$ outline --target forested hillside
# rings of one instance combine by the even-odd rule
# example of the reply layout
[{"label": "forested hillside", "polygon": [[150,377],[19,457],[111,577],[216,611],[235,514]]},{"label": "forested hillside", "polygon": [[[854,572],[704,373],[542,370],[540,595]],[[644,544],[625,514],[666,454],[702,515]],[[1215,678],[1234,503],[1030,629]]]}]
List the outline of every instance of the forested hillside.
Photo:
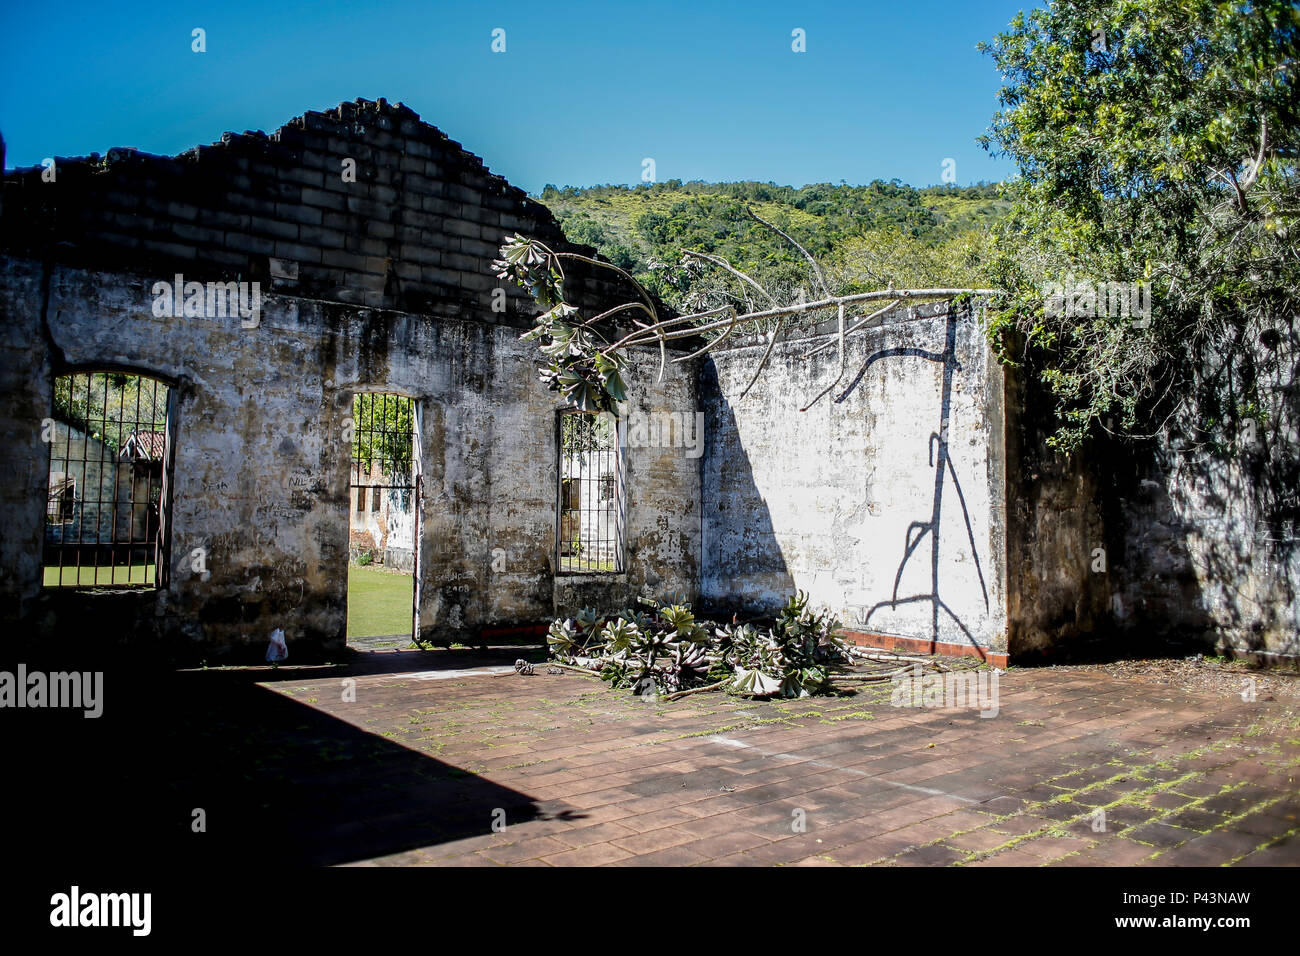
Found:
[{"label": "forested hillside", "polygon": [[807,266],[796,249],[746,214],[746,206],[793,237],[827,267],[827,279],[839,293],[880,288],[892,280],[897,286],[970,284],[978,279],[989,226],[1009,208],[995,185],[914,188],[895,181],[860,186],[817,184],[797,188],[754,182],[712,184],[671,180],[662,183],[559,188],[548,185],[538,198],[554,212],[571,240],[593,246],[615,263],[627,269],[664,300],[679,307],[703,304],[722,278],[714,268],[679,268],[683,248],[718,255],[767,286],[789,292],[807,284]]}]

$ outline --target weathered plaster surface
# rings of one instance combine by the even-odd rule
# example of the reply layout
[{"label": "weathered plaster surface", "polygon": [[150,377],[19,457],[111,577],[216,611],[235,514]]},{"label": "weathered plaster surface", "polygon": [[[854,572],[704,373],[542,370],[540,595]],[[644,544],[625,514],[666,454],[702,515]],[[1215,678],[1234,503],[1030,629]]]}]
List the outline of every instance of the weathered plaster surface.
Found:
[{"label": "weathered plaster surface", "polygon": [[[675,449],[627,448],[628,570],[620,575],[554,580],[557,397],[537,381],[535,348],[510,327],[268,296],[257,328],[242,328],[238,319],[156,318],[147,279],[56,267],[49,285],[49,335],[70,366],[134,369],[160,377],[177,387],[171,581],[150,609],[163,631],[215,646],[262,644],[273,627],[284,627],[291,640],[339,647],[345,630],[350,448],[345,435],[354,391],[376,390],[408,395],[418,402],[422,496],[419,629],[426,638],[474,640],[480,628],[543,620],[571,593],[624,605],[638,592],[695,594],[698,533],[698,470]],[[51,366],[43,360],[39,263],[11,259],[2,291],[6,391],[33,401],[5,403],[6,467],[22,480],[6,486],[4,553],[5,585],[22,615],[56,605],[63,596],[39,588],[46,450],[40,439],[40,420],[49,413]],[[635,356],[633,406],[695,409],[692,368],[672,365],[663,383],[656,382],[657,355]],[[205,548],[207,573],[191,573],[187,557],[194,548]]]},{"label": "weathered plaster surface", "polygon": [[[946,306],[920,307],[913,322],[903,308],[890,315],[885,325],[849,337],[844,379],[833,392],[802,414],[798,407],[836,378],[840,363],[835,346],[805,361],[804,353],[835,338],[824,334],[779,343],[762,378],[743,400],[738,397],[765,346],[755,343],[713,354],[701,395],[707,416],[707,452],[703,460],[704,524],[702,598],[725,608],[772,609],[798,588],[837,613],[845,624],[883,633],[1005,649],[1005,593],[1003,560],[1002,375],[987,351],[976,318],[954,313],[946,430],[942,437],[945,354],[949,322]],[[938,545],[917,523],[931,523],[939,495]]]}]

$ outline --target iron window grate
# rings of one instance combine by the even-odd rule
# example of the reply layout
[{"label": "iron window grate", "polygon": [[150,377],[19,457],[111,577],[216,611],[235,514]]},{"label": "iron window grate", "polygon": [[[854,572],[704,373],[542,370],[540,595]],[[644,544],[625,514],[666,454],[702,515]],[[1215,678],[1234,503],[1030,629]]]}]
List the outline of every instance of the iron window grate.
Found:
[{"label": "iron window grate", "polygon": [[52,418],[47,424],[50,449],[42,582],[47,587],[121,587],[158,588],[164,579],[171,461],[169,389],[163,382],[146,376],[115,372],[84,372],[55,377]]},{"label": "iron window grate", "polygon": [[622,486],[623,475],[616,420],[613,416],[565,410],[559,417],[559,476],[557,530],[557,567],[561,573],[616,573],[624,570],[624,550],[626,499]]}]

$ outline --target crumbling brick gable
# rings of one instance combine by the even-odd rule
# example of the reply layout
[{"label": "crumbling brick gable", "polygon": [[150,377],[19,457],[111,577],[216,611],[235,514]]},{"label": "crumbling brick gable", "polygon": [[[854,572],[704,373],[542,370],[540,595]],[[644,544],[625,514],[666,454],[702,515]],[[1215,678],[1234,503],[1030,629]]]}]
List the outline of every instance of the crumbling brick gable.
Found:
[{"label": "crumbling brick gable", "polygon": [[[41,166],[7,174],[0,195],[0,249],[5,253],[93,268],[120,269],[162,279],[180,271],[189,280],[259,280],[268,291],[370,307],[525,325],[533,310],[519,289],[496,278],[490,266],[504,237],[518,231],[553,245],[593,254],[589,248],[568,246],[549,211],[485,167],[482,161],[403,105],[360,99],[325,113],[309,112],[274,132],[226,133],[218,144],[196,147],[172,159],[116,147],[105,156],[56,160],[55,182],[43,182]],[[576,302],[594,307],[627,298],[628,290],[580,268],[571,270],[568,291]],[[511,301],[505,314],[491,311],[491,290],[501,284]],[[344,160],[355,160],[355,182],[344,181]]]}]

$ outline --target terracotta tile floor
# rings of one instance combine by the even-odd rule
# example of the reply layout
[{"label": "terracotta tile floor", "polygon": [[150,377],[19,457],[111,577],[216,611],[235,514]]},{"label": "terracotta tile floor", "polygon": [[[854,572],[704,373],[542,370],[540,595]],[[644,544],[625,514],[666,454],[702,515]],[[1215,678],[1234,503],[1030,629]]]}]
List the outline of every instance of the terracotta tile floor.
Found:
[{"label": "terracotta tile floor", "polygon": [[[340,700],[339,677],[275,683],[272,689],[357,728],[439,761],[447,780],[490,782],[527,811],[521,819],[502,805],[494,832],[492,811],[470,787],[438,793],[456,806],[458,824],[480,820],[476,835],[414,843],[402,853],[336,862],[383,864],[832,865],[1191,865],[1300,863],[1300,709],[1291,701],[1235,702],[1075,669],[1010,670],[1000,677],[1000,713],[988,720],[972,710],[891,707],[888,686],[869,686],[855,696],[766,703],[706,693],[669,704],[648,703],[582,676],[545,676],[477,676],[433,681],[396,673],[357,677],[356,702]],[[420,809],[434,827],[446,807],[432,799]]]},{"label": "terracotta tile floor", "polygon": [[[19,856],[243,867],[262,864],[541,865],[895,865],[1140,866],[1300,864],[1300,705],[1294,695],[1261,695],[1257,701],[1108,675],[1100,668],[1012,669],[1001,675],[998,716],[984,719],[973,709],[892,708],[889,685],[864,685],[853,695],[763,703],[709,692],[668,704],[648,702],[582,675],[518,677],[510,668],[516,649],[485,653],[380,651],[358,656],[344,667],[195,671],[161,675],[107,674],[104,717],[15,710],[8,745],[14,766],[42,768],[23,777],[29,823],[8,837]],[[206,831],[190,827],[195,808],[205,811]]]}]

